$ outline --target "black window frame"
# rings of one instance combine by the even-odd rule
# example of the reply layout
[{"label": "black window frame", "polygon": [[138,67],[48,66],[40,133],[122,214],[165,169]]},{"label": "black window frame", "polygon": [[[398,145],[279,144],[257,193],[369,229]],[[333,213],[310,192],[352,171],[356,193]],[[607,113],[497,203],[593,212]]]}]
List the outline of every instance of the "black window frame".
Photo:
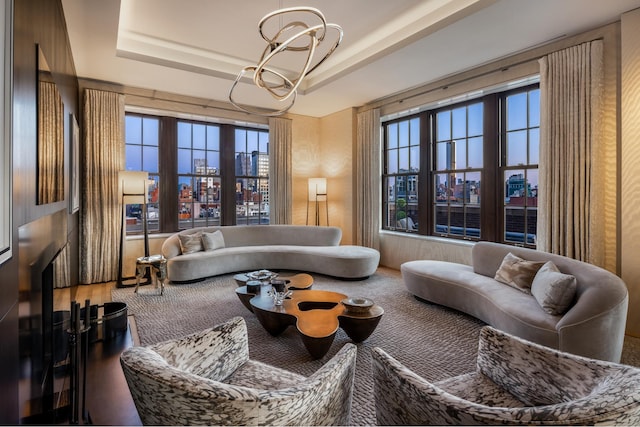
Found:
[{"label": "black window frame", "polygon": [[[137,116],[158,119],[160,123],[158,153],[158,172],[159,182],[158,203],[160,207],[158,228],[154,230],[149,230],[149,234],[172,233],[186,229],[182,227],[179,220],[178,193],[178,122],[186,122],[195,124],[219,126],[220,130],[220,170],[219,177],[221,184],[220,198],[221,208],[219,226],[237,225],[235,205],[235,164],[234,160],[235,144],[235,129],[245,129],[268,133],[268,128],[258,125],[254,127],[247,125],[236,125],[214,121],[189,119],[126,111],[125,116]],[[127,235],[139,234],[139,232],[127,232]]]},{"label": "black window frame", "polygon": [[[439,106],[402,117],[398,117],[382,122],[382,157],[383,163],[382,180],[382,229],[399,233],[413,233],[419,235],[441,237],[454,240],[478,241],[483,240],[535,248],[535,242],[524,242],[509,241],[505,239],[504,199],[505,195],[505,186],[503,180],[505,170],[514,169],[522,169],[522,167],[507,167],[505,163],[506,125],[504,104],[507,96],[539,89],[539,82],[528,85],[490,94],[456,103]],[[481,184],[483,189],[480,199],[480,232],[478,236],[458,235],[437,232],[435,226],[435,178],[438,173],[436,169],[435,123],[437,112],[468,105],[479,102],[483,103],[483,159]],[[389,176],[387,173],[388,125],[408,120],[420,118],[420,166],[418,174],[418,195],[417,230],[410,230],[390,225],[386,207],[389,202],[386,183]],[[530,166],[537,168],[538,164]]]},{"label": "black window frame", "polygon": [[[459,103],[452,104],[431,110],[427,113],[431,128],[431,137],[429,143],[431,159],[430,165],[429,188],[431,192],[429,201],[432,221],[430,228],[434,235],[449,238],[461,238],[465,240],[480,240],[484,231],[482,221],[483,203],[484,197],[480,197],[480,202],[476,206],[479,211],[478,228],[467,227],[468,208],[474,204],[464,200],[469,192],[467,180],[462,183],[463,201],[452,203],[448,197],[445,201],[438,200],[436,186],[438,175],[449,175],[448,181],[454,176],[479,173],[483,183],[486,170],[485,163],[486,128],[485,111],[488,101],[484,99],[474,99]],[[482,138],[482,147],[483,165],[479,167],[456,166],[439,169],[437,165],[438,161],[437,155],[439,143],[447,143],[453,154],[457,150],[450,147],[465,139],[465,153],[468,152],[469,139],[477,139]],[[457,111],[465,108],[465,137],[456,137],[452,134],[453,122],[453,116],[449,121],[449,137],[444,140],[438,140],[438,114]],[[481,105],[483,110],[482,133],[469,135],[468,130],[468,109],[476,105]],[[443,230],[438,230],[438,214],[438,206],[447,206],[447,224]],[[461,226],[451,225],[452,210],[461,210],[464,219]],[[457,161],[451,160],[448,165],[457,165]]]},{"label": "black window frame", "polygon": [[[218,152],[218,163],[221,164],[221,132],[220,125],[216,123],[207,123],[191,120],[177,119],[177,161],[180,161],[180,151],[188,151],[191,159],[189,172],[181,171],[178,163],[177,183],[179,186],[182,178],[189,178],[191,185],[191,200],[180,203],[190,212],[189,218],[180,218],[182,206],[178,206],[178,223],[180,229],[191,228],[198,226],[219,226],[221,222],[221,211],[220,206],[222,202],[221,191],[221,166],[218,167],[217,173],[209,173],[209,155]],[[190,135],[190,147],[181,146],[179,141],[181,124],[189,125]],[[202,195],[202,190],[197,187],[202,186],[203,181],[211,179],[219,182],[218,191],[206,191],[206,195]],[[196,127],[203,129],[205,148],[194,147],[194,134]],[[195,153],[201,153],[205,160],[204,173],[201,166],[195,166]],[[218,146],[216,150],[210,137],[216,138],[208,133],[210,128],[217,131]],[[185,223],[190,223],[191,227],[185,227]],[[209,206],[210,200],[215,207]],[[204,201],[200,199],[201,195],[205,197]],[[216,195],[218,200],[213,200]],[[201,209],[204,204],[204,211]],[[196,224],[197,220],[201,224]]]},{"label": "black window frame", "polygon": [[[410,233],[416,233],[420,222],[417,206],[421,189],[421,167],[422,161],[421,156],[424,139],[423,140],[422,120],[418,121],[419,136],[417,140],[418,144],[412,144],[412,127],[410,122],[419,116],[414,115],[400,118],[387,122],[384,129],[385,135],[383,149],[383,169],[382,184],[387,197],[383,197],[383,224],[387,224],[389,220],[389,213],[394,212],[396,226],[391,226],[387,229],[404,231]],[[410,141],[406,147],[388,147],[389,126],[398,125],[397,133],[399,134],[401,124],[407,122]],[[398,189],[398,183],[404,183],[405,192],[393,190],[393,203],[388,202],[388,187],[384,184],[391,179],[397,182],[393,187]],[[403,149],[407,150],[409,165],[409,169],[402,171],[400,167],[400,158],[399,151]],[[418,146],[418,170],[411,170],[411,161],[412,155],[411,148]],[[396,171],[389,171],[390,153],[396,153]],[[407,220],[403,223],[403,218],[411,218],[412,224]],[[412,213],[415,205],[416,215]],[[398,214],[403,214],[399,218]]]},{"label": "black window frame", "polygon": [[[535,218],[537,219],[537,195],[535,199],[536,203],[535,208],[528,205],[529,197],[525,196],[524,213],[525,229],[522,237],[522,241],[516,238],[512,239],[507,238],[509,232],[506,228],[506,203],[507,191],[504,177],[507,172],[525,170],[524,184],[528,187],[528,183],[527,174],[532,170],[539,171],[539,163],[530,163],[530,157],[531,129],[538,129],[538,149],[539,147],[539,124],[540,115],[538,115],[538,122],[537,126],[531,126],[529,110],[530,106],[529,100],[531,92],[538,91],[539,98],[539,84],[537,84],[502,92],[501,91],[499,100],[500,104],[500,150],[500,173],[496,180],[502,191],[502,196],[501,203],[497,208],[499,223],[499,231],[503,233],[501,242],[518,246],[522,246],[535,248],[536,245],[535,236],[528,237],[532,229],[529,223],[531,219],[529,212],[534,211],[536,212]],[[507,129],[507,114],[506,101],[509,96],[526,93],[527,102],[526,127],[510,130]],[[514,131],[527,131],[526,143],[527,159],[527,164],[509,165],[507,161],[508,150],[507,146],[508,142],[507,134]],[[514,206],[510,209],[516,209]],[[537,157],[539,159],[539,153]]]},{"label": "black window frame", "polygon": [[[252,217],[245,195],[246,190],[251,190],[250,185],[240,188],[238,186],[239,180],[246,184],[247,182],[255,181],[254,185],[259,191],[251,193],[253,198],[257,194],[258,201],[257,224],[269,224],[269,212],[262,209],[264,189],[266,188],[266,193],[267,203],[269,200],[269,168],[267,163],[266,174],[260,174],[260,159],[269,154],[269,139],[268,130],[239,126],[234,127],[234,128],[234,187],[236,192],[234,197],[235,203],[235,223],[238,225],[249,225],[255,222],[255,218]],[[238,142],[235,137],[239,131],[247,133],[254,132],[258,133],[258,150],[249,153],[247,138],[245,138],[245,150],[241,152],[237,152]],[[252,169],[257,164],[258,166],[255,172],[252,170],[247,173],[239,173],[238,168],[239,154],[250,156]],[[259,151],[261,145],[260,138],[261,133],[266,134],[266,152]],[[242,205],[245,210],[244,221],[240,222],[237,207]],[[254,156],[257,156],[257,163],[255,161]],[[252,199],[250,203],[256,202]]]}]

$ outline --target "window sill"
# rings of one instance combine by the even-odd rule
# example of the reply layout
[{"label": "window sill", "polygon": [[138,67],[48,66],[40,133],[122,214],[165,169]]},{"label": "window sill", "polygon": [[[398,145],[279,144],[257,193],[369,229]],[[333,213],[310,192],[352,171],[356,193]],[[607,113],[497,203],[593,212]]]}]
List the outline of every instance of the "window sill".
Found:
[{"label": "window sill", "polygon": [[[154,240],[161,239],[163,240],[176,233],[149,233],[148,236],[149,240]],[[131,235],[127,235],[126,238],[127,241],[132,240],[143,240],[145,235],[141,234],[133,234]]]},{"label": "window sill", "polygon": [[461,246],[466,247],[473,247],[476,243],[475,241],[471,241],[434,236],[430,236],[422,235],[416,233],[412,233],[398,232],[387,230],[380,230],[379,235],[385,235],[392,236],[398,238],[403,238],[414,239],[429,242],[434,242]]}]

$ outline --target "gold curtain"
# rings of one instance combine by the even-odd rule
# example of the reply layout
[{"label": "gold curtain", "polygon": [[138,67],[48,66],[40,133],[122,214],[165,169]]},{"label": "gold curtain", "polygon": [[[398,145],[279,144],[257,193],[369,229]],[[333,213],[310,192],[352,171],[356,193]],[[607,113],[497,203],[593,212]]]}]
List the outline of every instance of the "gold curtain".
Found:
[{"label": "gold curtain", "polygon": [[71,286],[70,273],[70,255],[69,244],[67,244],[59,253],[53,262],[54,274],[54,288],[65,288]]},{"label": "gold curtain", "polygon": [[39,81],[38,120],[38,204],[45,204],[64,200],[64,121],[63,116],[64,105],[55,83],[44,81]]},{"label": "gold curtain", "polygon": [[380,179],[380,114],[379,109],[373,109],[357,114],[357,121],[356,162],[355,185],[355,205],[356,216],[354,229],[355,233],[355,244],[379,249]]},{"label": "gold curtain", "polygon": [[84,143],[82,177],[82,206],[80,217],[80,283],[86,284],[113,281],[118,277],[119,241],[122,218],[122,208],[120,204],[117,175],[124,165],[124,95],[90,89],[84,91],[83,126]]},{"label": "gold curtain", "polygon": [[270,224],[290,224],[292,220],[292,157],[291,153],[292,149],[292,123],[290,119],[280,118],[269,118],[269,155],[270,159],[269,176],[269,192]]},{"label": "gold curtain", "polygon": [[538,214],[537,249],[562,255],[603,266],[605,255],[604,239],[605,233],[604,179],[600,170],[604,161],[602,155],[604,143],[601,132],[604,67],[603,56],[603,41],[596,40],[556,52],[540,59],[541,75],[540,81],[541,97],[539,207]]}]

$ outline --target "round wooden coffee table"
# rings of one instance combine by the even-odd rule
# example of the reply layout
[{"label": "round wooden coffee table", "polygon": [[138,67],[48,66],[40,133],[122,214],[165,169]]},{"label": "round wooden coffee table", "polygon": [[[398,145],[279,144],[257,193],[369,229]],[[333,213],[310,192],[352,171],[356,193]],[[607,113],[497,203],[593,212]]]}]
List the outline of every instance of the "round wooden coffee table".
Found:
[{"label": "round wooden coffee table", "polygon": [[294,290],[289,298],[280,306],[275,305],[271,296],[264,292],[250,298],[249,305],[264,328],[272,335],[276,336],[283,332],[287,327],[294,325],[297,329],[307,350],[316,359],[323,357],[329,350],[339,327],[341,327],[354,342],[360,342],[366,340],[376,328],[384,312],[381,306],[374,305],[366,313],[354,313],[347,311],[341,301],[347,298],[345,294],[321,290]]}]

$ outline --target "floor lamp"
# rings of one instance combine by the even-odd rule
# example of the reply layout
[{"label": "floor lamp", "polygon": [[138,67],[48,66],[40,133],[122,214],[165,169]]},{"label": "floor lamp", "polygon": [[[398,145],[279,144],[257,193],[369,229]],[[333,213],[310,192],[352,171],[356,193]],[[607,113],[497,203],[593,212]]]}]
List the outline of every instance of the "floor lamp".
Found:
[{"label": "floor lamp", "polygon": [[308,178],[308,190],[307,213],[307,226],[309,223],[309,204],[313,201],[315,208],[315,225],[319,227],[320,223],[319,203],[323,201],[325,202],[326,214],[326,225],[329,226],[328,215],[327,183],[326,178]]},{"label": "floor lamp", "polygon": [[[141,214],[142,220],[144,240],[144,256],[149,257],[149,246],[147,216],[147,210],[148,188],[149,181],[147,172],[135,171],[118,171],[119,190],[121,198],[122,212],[120,239],[119,261],[117,287],[124,287],[135,286],[135,279],[127,278],[123,278],[123,268],[124,246],[126,231],[126,208],[127,204],[142,204],[142,210]],[[145,284],[151,283],[151,278],[147,271],[145,278]]]}]

